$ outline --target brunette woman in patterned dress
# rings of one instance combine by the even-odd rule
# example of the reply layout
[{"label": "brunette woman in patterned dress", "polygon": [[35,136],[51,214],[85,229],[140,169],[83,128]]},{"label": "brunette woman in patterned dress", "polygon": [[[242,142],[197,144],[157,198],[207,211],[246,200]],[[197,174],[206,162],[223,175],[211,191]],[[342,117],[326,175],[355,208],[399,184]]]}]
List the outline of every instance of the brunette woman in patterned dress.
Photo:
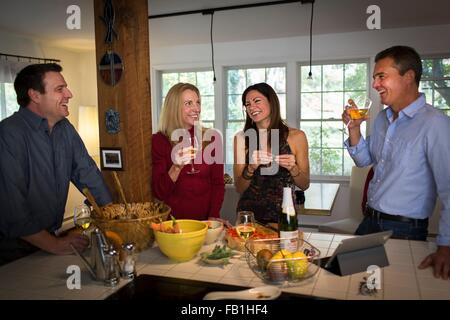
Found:
[{"label": "brunette woman in patterned dress", "polygon": [[241,195],[236,211],[249,210],[254,212],[256,220],[263,223],[277,223],[282,204],[283,186],[295,185],[302,190],[307,190],[310,182],[307,138],[303,131],[288,127],[281,118],[279,100],[273,88],[265,83],[258,83],[247,88],[242,95],[242,102],[246,112],[246,120],[243,132],[239,132],[234,138],[234,181],[236,189]]}]

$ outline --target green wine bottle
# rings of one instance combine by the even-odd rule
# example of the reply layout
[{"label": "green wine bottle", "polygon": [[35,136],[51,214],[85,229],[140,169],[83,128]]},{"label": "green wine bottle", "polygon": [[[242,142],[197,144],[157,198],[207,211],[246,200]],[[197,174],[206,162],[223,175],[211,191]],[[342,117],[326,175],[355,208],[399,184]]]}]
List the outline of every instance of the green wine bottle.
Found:
[{"label": "green wine bottle", "polygon": [[279,237],[283,239],[280,240],[280,248],[285,249],[291,252],[295,252],[297,251],[299,231],[298,230],[298,226],[297,213],[294,206],[292,195],[292,189],[289,187],[283,187],[283,193],[282,210],[279,216]]}]

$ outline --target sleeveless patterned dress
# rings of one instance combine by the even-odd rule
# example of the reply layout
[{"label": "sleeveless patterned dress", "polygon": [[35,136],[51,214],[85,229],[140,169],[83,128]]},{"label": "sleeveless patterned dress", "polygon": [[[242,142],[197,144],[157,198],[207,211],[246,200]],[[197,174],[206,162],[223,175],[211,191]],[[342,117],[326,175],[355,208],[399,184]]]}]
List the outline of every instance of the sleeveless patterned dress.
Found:
[{"label": "sleeveless patterned dress", "polygon": [[[278,223],[278,217],[281,211],[283,192],[283,188],[294,184],[294,180],[288,170],[280,166],[277,172],[273,175],[262,175],[261,172],[262,166],[259,166],[257,170],[255,171],[249,186],[242,195],[237,205],[237,212],[245,210],[254,212],[256,220],[261,223],[266,223],[271,222]],[[280,149],[280,154],[293,154],[286,140],[284,144]]]}]

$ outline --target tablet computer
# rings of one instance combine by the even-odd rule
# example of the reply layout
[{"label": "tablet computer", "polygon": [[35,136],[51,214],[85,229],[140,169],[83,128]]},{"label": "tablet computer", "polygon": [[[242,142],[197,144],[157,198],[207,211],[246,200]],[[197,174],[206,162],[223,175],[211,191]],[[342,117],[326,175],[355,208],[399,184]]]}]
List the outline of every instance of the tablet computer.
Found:
[{"label": "tablet computer", "polygon": [[352,237],[354,238],[343,239],[332,255],[328,260],[324,267],[326,268],[330,268],[337,255],[356,251],[381,246],[383,246],[386,242],[392,235],[392,230],[385,231],[366,235]]}]

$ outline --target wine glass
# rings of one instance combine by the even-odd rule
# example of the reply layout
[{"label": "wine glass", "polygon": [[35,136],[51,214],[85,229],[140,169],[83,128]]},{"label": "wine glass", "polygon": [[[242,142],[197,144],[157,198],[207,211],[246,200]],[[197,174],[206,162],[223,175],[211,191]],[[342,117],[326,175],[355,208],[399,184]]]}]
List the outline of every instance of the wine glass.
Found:
[{"label": "wine glass", "polygon": [[[345,125],[348,131],[348,127],[353,120],[358,120],[362,118],[368,114],[372,105],[372,100],[366,97],[363,108],[358,108],[353,99],[349,99],[348,102],[349,105],[345,105],[345,109],[350,111],[350,119]],[[345,130],[344,133],[348,133]]]},{"label": "wine glass", "polygon": [[74,209],[74,223],[77,228],[81,230],[82,230],[82,234],[86,235],[86,231],[90,226],[92,221],[90,208],[86,205],[82,204],[77,206]]},{"label": "wine glass", "polygon": [[235,224],[236,226],[236,231],[241,238],[245,240],[249,239],[255,232],[255,220],[254,213],[251,211],[239,211],[237,214],[237,219]]},{"label": "wine glass", "polygon": [[197,137],[195,135],[190,137],[189,138],[189,142],[191,147],[192,145],[191,151],[193,158],[191,161],[191,168],[188,172],[187,170],[187,174],[195,174],[200,172],[200,170],[195,168],[194,167],[194,162],[195,156],[197,152],[199,149],[199,145]]}]

